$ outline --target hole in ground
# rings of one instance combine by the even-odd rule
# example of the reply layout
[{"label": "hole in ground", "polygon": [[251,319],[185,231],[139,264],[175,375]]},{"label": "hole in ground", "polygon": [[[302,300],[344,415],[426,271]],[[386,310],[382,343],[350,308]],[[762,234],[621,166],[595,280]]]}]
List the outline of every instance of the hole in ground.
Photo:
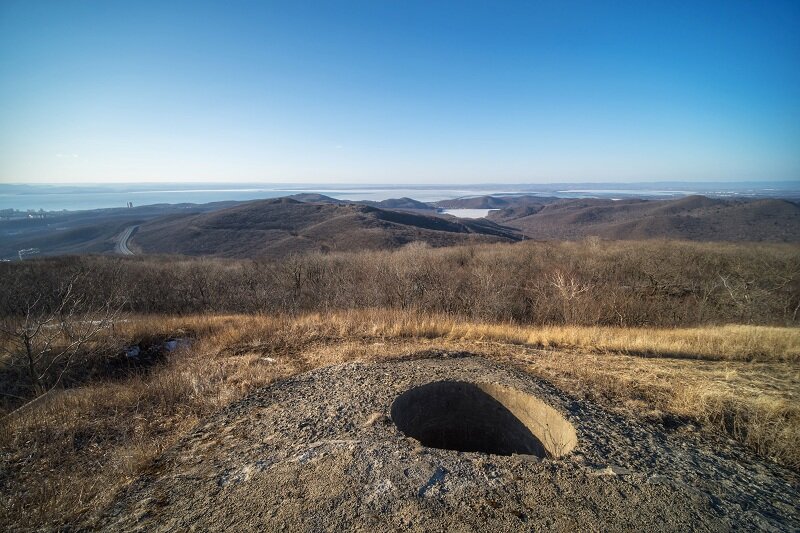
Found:
[{"label": "hole in ground", "polygon": [[499,455],[526,454],[541,457],[560,457],[574,448],[577,443],[574,427],[555,410],[534,396],[501,385],[452,381],[439,381],[416,387],[398,396],[391,406],[392,420],[404,434],[417,440],[424,446],[468,452],[480,452]]}]

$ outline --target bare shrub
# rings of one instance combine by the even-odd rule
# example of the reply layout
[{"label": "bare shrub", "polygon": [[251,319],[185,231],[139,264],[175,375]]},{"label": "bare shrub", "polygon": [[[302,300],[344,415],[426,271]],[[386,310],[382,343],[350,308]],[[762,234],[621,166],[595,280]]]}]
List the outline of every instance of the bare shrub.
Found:
[{"label": "bare shrub", "polygon": [[23,379],[34,396],[38,396],[61,384],[62,379],[77,357],[90,357],[94,348],[93,341],[103,332],[113,326],[123,305],[118,298],[100,298],[86,287],[86,279],[92,272],[88,270],[77,270],[53,286],[32,285],[24,288],[18,300],[5,302],[6,307],[0,315],[0,350],[4,371],[16,370]]}]

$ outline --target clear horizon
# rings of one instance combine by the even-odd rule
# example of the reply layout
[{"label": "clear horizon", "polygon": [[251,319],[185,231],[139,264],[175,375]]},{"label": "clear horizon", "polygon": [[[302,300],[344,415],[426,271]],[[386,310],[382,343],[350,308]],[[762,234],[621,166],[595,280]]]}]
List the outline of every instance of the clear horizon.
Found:
[{"label": "clear horizon", "polygon": [[233,183],[319,185],[448,185],[794,181],[800,179],[800,6],[797,2],[732,2],[682,3],[659,6],[628,2],[602,6],[595,2],[490,4],[477,2],[443,3],[306,2],[276,3],[141,2],[126,4],[11,0],[0,4],[0,184]]}]

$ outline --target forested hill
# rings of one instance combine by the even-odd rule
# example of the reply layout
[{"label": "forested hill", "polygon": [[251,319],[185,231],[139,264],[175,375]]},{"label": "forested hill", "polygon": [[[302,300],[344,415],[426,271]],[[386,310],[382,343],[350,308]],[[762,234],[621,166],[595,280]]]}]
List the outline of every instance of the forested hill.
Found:
[{"label": "forested hill", "polygon": [[486,220],[464,220],[382,209],[364,205],[301,202],[287,198],[251,202],[214,212],[197,215],[173,216],[151,221],[141,226],[133,241],[136,250],[145,253],[169,253],[231,257],[282,257],[295,253],[314,251],[346,251],[396,248],[411,242],[423,242],[435,247],[470,243],[511,242],[521,239],[519,232]]}]

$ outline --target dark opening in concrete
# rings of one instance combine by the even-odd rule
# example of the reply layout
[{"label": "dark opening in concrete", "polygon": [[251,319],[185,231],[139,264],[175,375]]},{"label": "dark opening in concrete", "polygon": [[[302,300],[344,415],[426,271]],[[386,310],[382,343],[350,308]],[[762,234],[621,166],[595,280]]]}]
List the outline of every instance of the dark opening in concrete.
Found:
[{"label": "dark opening in concrete", "polygon": [[391,406],[391,415],[395,424],[405,435],[417,439],[424,446],[468,452],[481,452],[500,455],[527,454],[542,457],[560,457],[570,452],[577,444],[577,436],[573,425],[557,411],[536,397],[518,390],[493,383],[473,383],[457,381],[439,381],[416,387],[398,396]]},{"label": "dark opening in concrete", "polygon": [[481,452],[500,455],[527,454],[545,457],[547,453],[544,446],[528,427],[505,406],[491,395],[472,383],[453,381],[441,381],[427,384],[410,390],[399,396],[392,405],[391,414],[393,421],[404,434],[418,440],[424,446],[468,452]]}]

